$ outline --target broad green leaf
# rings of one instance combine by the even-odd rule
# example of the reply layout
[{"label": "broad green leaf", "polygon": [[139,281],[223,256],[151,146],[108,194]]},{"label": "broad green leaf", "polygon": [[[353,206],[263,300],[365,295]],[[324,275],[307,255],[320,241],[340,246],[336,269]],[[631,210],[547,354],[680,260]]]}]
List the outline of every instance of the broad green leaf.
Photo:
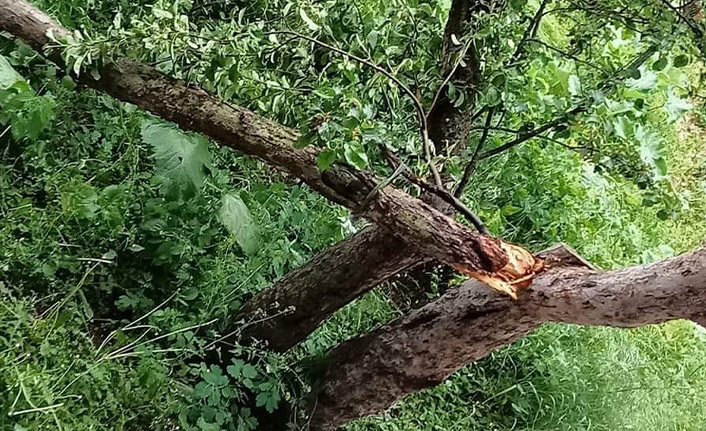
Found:
[{"label": "broad green leaf", "polygon": [[330,167],[336,160],[337,156],[335,152],[329,149],[325,149],[320,152],[317,156],[317,164],[320,170],[324,171]]},{"label": "broad green leaf", "polygon": [[184,133],[173,125],[150,118],[142,121],[142,138],[144,142],[152,146],[156,163],[160,173],[170,180],[169,186],[175,186],[182,187],[187,194],[200,191],[203,186],[206,173],[211,167],[211,160],[208,148],[208,141],[203,137]]},{"label": "broad green leaf", "polygon": [[655,71],[661,71],[666,67],[668,63],[668,59],[666,57],[662,57],[655,61],[652,65],[652,69]]},{"label": "broad green leaf", "polygon": [[668,98],[664,105],[664,110],[668,115],[668,121],[673,122],[680,118],[684,113],[692,109],[693,109],[693,105],[686,100],[681,98],[675,94],[674,89],[670,89],[668,92]]},{"label": "broad green leaf", "polygon": [[502,93],[495,88],[495,87],[492,86],[487,89],[485,96],[486,102],[489,106],[497,106],[502,100]]},{"label": "broad green leaf", "polygon": [[663,176],[667,174],[667,166],[663,155],[664,145],[663,139],[654,131],[643,125],[638,125],[635,129],[635,137],[639,144],[639,151],[641,160],[646,164],[654,169],[656,176]]},{"label": "broad green leaf", "polygon": [[345,144],[344,149],[344,156],[346,161],[359,168],[364,169],[368,164],[368,158],[364,148],[360,142],[351,142]]},{"label": "broad green leaf", "polygon": [[632,135],[633,125],[631,120],[626,116],[619,116],[613,119],[612,124],[615,134],[619,137],[624,139],[628,139]]},{"label": "broad green leaf", "polygon": [[251,255],[258,252],[260,245],[260,236],[258,227],[246,205],[238,195],[234,194],[225,194],[222,199],[222,205],[219,214],[219,218],[221,222],[235,238],[242,249],[245,253]]},{"label": "broad green leaf", "polygon": [[673,63],[674,67],[680,68],[685,66],[690,63],[688,62],[690,61],[688,56],[683,54],[674,58]]},{"label": "broad green leaf", "polygon": [[18,73],[17,73],[4,56],[0,55],[0,89],[8,89],[14,84],[19,81],[24,81],[24,78]]}]

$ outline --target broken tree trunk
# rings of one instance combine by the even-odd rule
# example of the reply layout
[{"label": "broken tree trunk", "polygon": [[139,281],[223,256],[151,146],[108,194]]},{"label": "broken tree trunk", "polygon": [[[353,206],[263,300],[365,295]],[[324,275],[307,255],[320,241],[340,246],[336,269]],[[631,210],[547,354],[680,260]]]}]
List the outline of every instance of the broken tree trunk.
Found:
[{"label": "broken tree trunk", "polygon": [[706,248],[655,264],[638,266],[604,273],[588,267],[560,246],[546,254],[548,270],[537,277],[530,288],[515,301],[479,286],[476,281],[470,281],[444,295],[438,300],[399,319],[377,331],[346,342],[331,352],[318,397],[313,406],[311,421],[313,430],[331,430],[351,420],[383,411],[406,395],[440,383],[461,367],[483,358],[498,348],[511,344],[545,322],[557,322],[630,328],[682,318],[706,323]]},{"label": "broken tree trunk", "polygon": [[[254,321],[253,325],[248,325],[241,335],[267,341],[271,349],[285,351],[301,341],[318,327],[320,323],[334,312],[379,284],[416,265],[405,278],[428,279],[428,258],[408,247],[399,239],[380,228],[370,227],[361,232],[316,255],[312,260],[292,272],[269,288],[257,294],[244,305],[241,313]],[[462,153],[472,126],[472,105],[461,109],[454,105],[443,91],[428,115],[429,136],[439,154],[449,149],[456,153]],[[452,74],[455,79],[469,85],[476,85],[480,75],[475,50],[468,51],[463,64],[454,69],[454,54],[461,49],[452,42],[452,35],[462,34],[463,25],[472,19],[470,1],[464,0],[453,0],[444,34],[445,41],[442,56],[441,77]],[[435,195],[424,192],[420,198],[437,209],[449,215],[454,214],[454,209]],[[423,293],[416,283],[404,283],[410,294],[417,296]],[[238,329],[229,325],[228,334]],[[442,170],[441,177],[445,179],[449,176]]]}]

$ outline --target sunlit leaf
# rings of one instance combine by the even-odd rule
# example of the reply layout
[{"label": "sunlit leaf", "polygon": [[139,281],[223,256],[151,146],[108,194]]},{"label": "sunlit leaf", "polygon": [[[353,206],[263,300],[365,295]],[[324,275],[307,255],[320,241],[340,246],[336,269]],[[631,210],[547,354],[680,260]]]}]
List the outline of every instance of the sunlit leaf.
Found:
[{"label": "sunlit leaf", "polygon": [[185,133],[168,123],[150,118],[143,120],[141,133],[143,141],[152,146],[156,163],[159,171],[170,181],[168,188],[182,187],[188,193],[199,192],[203,186],[207,170],[211,168],[211,160],[208,148],[208,142],[204,137]]},{"label": "sunlit leaf", "polygon": [[238,195],[230,193],[223,196],[221,208],[219,214],[219,218],[221,222],[235,238],[238,243],[244,252],[248,254],[255,254],[259,251],[260,245],[260,238],[259,229],[248,208],[241,198]]}]

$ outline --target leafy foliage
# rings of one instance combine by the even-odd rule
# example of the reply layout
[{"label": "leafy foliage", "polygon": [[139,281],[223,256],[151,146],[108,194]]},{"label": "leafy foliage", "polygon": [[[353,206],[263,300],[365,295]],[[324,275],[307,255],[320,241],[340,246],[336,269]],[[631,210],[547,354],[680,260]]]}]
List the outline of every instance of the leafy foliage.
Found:
[{"label": "leafy foliage", "polygon": [[[310,388],[306,380],[309,363],[342,340],[375,328],[401,313],[387,289],[379,288],[337,314],[293,352],[278,356],[251,346],[227,346],[233,358],[220,368],[202,358],[223,334],[220,322],[235,315],[244,300],[360,227],[348,213],[253,161],[213,147],[204,137],[188,134],[102,95],[76,91],[74,82],[23,45],[0,34],[0,121],[9,127],[0,138],[0,429],[126,429],[252,430],[284,417],[293,430],[306,425],[300,413]],[[479,12],[476,23],[453,36],[454,47],[475,46],[482,61],[478,86],[452,80],[444,92],[452,105],[465,110],[494,106],[498,112],[485,149],[494,149],[558,117],[561,125],[497,157],[483,161],[462,198],[500,236],[540,249],[557,241],[569,242],[594,262],[606,268],[660,259],[696,246],[706,234],[702,129],[683,116],[699,103],[700,52],[674,14],[655,1],[610,0],[596,5],[560,0],[550,2],[533,38],[522,43],[524,32],[541,3],[515,0],[491,13]],[[327,0],[323,2],[263,1],[59,1],[35,2],[78,32],[55,43],[74,74],[99,74],[101,65],[124,55],[154,64],[163,72],[200,84],[229,102],[241,104],[301,131],[300,146],[320,146],[319,168],[341,161],[385,175],[390,172],[379,153],[381,144],[398,154],[417,175],[428,175],[412,101],[395,83],[367,66],[286,31],[312,37],[386,68],[413,92],[428,111],[443,80],[439,58],[449,2]],[[703,416],[703,333],[684,322],[627,332],[548,325],[528,339],[456,374],[445,385],[407,399],[390,415],[353,424],[350,429],[699,429]],[[467,150],[447,147],[433,159],[456,182],[480,137],[483,115],[478,115]]]}]

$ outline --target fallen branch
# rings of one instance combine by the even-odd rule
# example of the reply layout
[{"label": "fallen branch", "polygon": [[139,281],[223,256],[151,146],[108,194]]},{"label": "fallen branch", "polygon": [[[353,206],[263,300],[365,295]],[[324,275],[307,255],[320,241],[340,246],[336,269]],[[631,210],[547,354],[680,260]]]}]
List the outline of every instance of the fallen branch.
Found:
[{"label": "fallen branch", "polygon": [[439,299],[397,320],[377,331],[349,341],[331,351],[312,418],[312,430],[331,430],[351,420],[383,411],[406,395],[440,383],[461,367],[485,357],[492,352],[521,338],[545,322],[556,322],[629,328],[683,318],[706,323],[706,248],[651,265],[644,265],[608,272],[601,272],[592,267],[563,245],[542,254],[548,269],[536,278],[531,287],[516,301],[483,288],[474,280],[448,292]]}]

